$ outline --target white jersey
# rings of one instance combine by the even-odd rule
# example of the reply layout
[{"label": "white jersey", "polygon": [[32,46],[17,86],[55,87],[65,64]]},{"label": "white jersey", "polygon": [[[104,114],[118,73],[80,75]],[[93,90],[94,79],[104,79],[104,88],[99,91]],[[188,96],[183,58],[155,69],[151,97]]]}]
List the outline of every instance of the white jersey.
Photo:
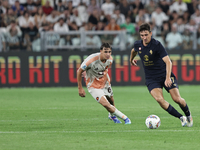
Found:
[{"label": "white jersey", "polygon": [[105,87],[106,86],[110,85],[110,79],[108,73],[108,67],[112,64],[113,60],[112,55],[104,64],[100,59],[100,53],[96,53],[89,55],[83,62],[81,65],[81,69],[86,71],[86,82],[87,88],[91,88],[101,89]]}]

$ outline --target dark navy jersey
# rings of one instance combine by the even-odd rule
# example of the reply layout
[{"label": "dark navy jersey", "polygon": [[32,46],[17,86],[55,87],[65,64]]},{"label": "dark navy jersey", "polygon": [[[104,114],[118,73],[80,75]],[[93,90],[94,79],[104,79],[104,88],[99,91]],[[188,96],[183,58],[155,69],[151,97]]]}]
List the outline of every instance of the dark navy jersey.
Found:
[{"label": "dark navy jersey", "polygon": [[134,49],[139,55],[141,59],[144,69],[146,79],[153,78],[157,78],[166,77],[166,65],[162,58],[168,55],[165,49],[160,42],[156,40],[153,38],[151,38],[151,40],[147,46],[144,46],[142,40],[138,41],[137,40],[134,44]]}]

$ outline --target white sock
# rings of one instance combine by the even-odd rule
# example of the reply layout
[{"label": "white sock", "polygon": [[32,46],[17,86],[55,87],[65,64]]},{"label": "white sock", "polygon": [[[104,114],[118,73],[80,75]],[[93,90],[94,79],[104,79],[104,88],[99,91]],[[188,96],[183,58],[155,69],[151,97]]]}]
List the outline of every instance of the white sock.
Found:
[{"label": "white sock", "polygon": [[109,115],[113,117],[115,115],[109,112]]},{"label": "white sock", "polygon": [[111,113],[111,115],[115,115],[120,118],[124,120],[129,117],[126,116],[126,115],[121,112],[116,108],[115,107],[115,112],[113,113]]}]

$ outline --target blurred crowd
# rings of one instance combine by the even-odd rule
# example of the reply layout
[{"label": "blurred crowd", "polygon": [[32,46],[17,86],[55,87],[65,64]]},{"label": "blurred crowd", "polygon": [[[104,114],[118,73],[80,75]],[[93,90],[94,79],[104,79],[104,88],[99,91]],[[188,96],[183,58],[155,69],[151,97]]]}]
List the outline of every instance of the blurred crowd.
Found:
[{"label": "blurred crowd", "polygon": [[[72,31],[114,31],[125,30],[127,34],[127,45],[132,46],[134,41],[140,39],[138,32],[139,27],[142,23],[146,22],[150,23],[153,35],[156,38],[169,50],[192,49],[194,45],[194,41],[196,40],[197,49],[200,49],[200,0],[121,0],[0,0],[0,27],[1,47],[2,51],[40,51],[41,32],[54,31],[57,33],[66,33]],[[68,45],[76,45],[81,43],[76,36],[63,36],[58,34],[51,37],[46,37],[51,41],[58,41],[53,44]],[[104,37],[103,39],[97,35],[95,36],[88,36],[86,39],[87,45],[99,44],[105,40],[113,45],[119,43],[119,39],[109,38]]]}]

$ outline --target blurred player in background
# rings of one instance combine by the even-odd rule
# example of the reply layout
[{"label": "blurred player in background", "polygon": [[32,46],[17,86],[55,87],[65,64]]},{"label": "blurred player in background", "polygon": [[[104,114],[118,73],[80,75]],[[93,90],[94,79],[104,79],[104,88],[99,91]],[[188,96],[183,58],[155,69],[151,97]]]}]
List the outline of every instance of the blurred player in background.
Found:
[{"label": "blurred player in background", "polygon": [[108,69],[111,64],[112,64],[113,60],[112,55],[111,57],[112,49],[112,48],[109,43],[103,43],[100,49],[100,51],[101,52],[92,54],[85,59],[81,65],[77,72],[77,78],[78,84],[79,96],[84,97],[86,95],[84,90],[82,86],[82,74],[85,70],[86,72],[86,85],[90,94],[92,95],[92,97],[104,107],[106,108],[109,113],[109,119],[113,120],[116,123],[121,123],[121,121],[116,117],[118,117],[124,120],[126,125],[127,124],[131,124],[131,120],[124,114],[117,109],[114,104],[113,92],[111,86],[110,82],[110,78],[108,74]]},{"label": "blurred player in background", "polygon": [[[152,33],[150,29],[150,25],[146,23],[145,23],[141,25],[139,30],[140,36],[142,40],[134,42],[134,47],[131,52],[130,59],[130,63],[133,65],[137,66],[136,62],[134,58],[138,53],[140,57],[142,62],[145,74],[146,84],[150,93],[153,97],[160,105],[160,106],[170,114],[175,117],[179,118],[181,121],[182,126],[186,126],[191,127],[193,126],[193,120],[191,114],[187,105],[184,99],[181,97],[178,89],[177,80],[174,74],[171,72],[172,68],[172,64],[170,59],[165,49],[162,44],[158,41],[151,37]],[[163,90],[162,92],[163,87],[165,88],[168,93],[170,93],[171,97],[172,97],[173,101],[177,103],[183,111],[185,113],[186,117],[181,114],[172,106],[166,101],[165,100],[163,96]]]}]

